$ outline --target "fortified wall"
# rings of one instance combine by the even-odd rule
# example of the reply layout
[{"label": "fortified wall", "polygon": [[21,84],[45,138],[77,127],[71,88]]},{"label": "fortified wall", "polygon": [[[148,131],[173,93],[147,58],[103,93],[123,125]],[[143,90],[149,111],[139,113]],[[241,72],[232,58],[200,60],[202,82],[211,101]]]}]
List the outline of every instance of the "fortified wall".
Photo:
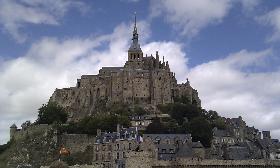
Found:
[{"label": "fortified wall", "polygon": [[126,167],[129,168],[181,168],[185,167],[192,168],[280,168],[280,161],[274,160],[200,160],[196,158],[194,159],[178,159],[171,161],[158,160],[154,158],[151,152],[145,151],[141,152],[130,152],[128,155],[129,159],[127,159],[126,163]]},{"label": "fortified wall", "polygon": [[30,135],[42,134],[46,133],[51,130],[52,127],[51,126],[47,124],[31,125],[25,128],[19,129],[17,127],[14,123],[10,128],[10,139],[19,140],[24,138]]}]

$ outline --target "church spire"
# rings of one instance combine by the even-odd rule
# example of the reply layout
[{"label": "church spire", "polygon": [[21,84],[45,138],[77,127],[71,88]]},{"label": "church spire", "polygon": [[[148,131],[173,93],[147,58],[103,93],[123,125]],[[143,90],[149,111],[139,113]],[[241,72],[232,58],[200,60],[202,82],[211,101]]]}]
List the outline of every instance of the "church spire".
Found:
[{"label": "church spire", "polygon": [[141,69],[143,65],[143,53],[141,49],[140,45],[138,41],[137,23],[136,16],[136,11],[134,14],[134,24],[132,40],[131,44],[128,50],[128,59],[129,65],[132,68],[136,68]]},{"label": "church spire", "polygon": [[134,14],[134,27],[133,32],[132,43],[129,49],[129,51],[142,51],[138,42],[138,37],[137,26],[136,22],[137,24],[136,15],[136,11]]},{"label": "church spire", "polygon": [[137,32],[136,19],[136,11],[134,14],[134,32],[138,33]]}]

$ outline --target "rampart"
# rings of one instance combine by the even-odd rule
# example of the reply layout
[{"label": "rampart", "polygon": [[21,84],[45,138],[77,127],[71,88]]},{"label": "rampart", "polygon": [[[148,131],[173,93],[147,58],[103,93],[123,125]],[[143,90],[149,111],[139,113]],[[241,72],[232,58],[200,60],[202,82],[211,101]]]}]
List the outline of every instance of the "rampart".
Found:
[{"label": "rampart", "polygon": [[272,160],[209,160],[187,159],[178,159],[170,161],[158,160],[157,159],[153,157],[152,153],[147,151],[142,151],[144,152],[130,152],[128,157],[129,157],[126,162],[126,167],[129,168],[280,168],[280,161]]},{"label": "rampart", "polygon": [[24,138],[31,135],[38,134],[43,134],[48,132],[52,127],[50,125],[46,124],[40,124],[38,125],[32,125],[27,127],[23,129],[18,129],[12,132],[11,131],[11,136],[15,141],[16,139],[16,141]]},{"label": "rampart", "polygon": [[264,160],[177,160],[173,161],[159,161],[152,165],[153,168],[174,168],[178,167],[197,168],[280,168],[280,161]]}]

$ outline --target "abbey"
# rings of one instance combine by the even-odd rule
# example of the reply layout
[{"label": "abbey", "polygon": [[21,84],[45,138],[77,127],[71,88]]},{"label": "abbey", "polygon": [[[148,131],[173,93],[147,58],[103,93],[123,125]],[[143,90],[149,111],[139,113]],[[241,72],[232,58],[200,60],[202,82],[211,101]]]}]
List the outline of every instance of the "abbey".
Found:
[{"label": "abbey", "polygon": [[70,118],[74,120],[82,118],[89,115],[94,115],[96,111],[97,102],[101,100],[106,100],[106,103],[118,103],[133,104],[150,105],[155,106],[161,104],[173,103],[176,98],[184,97],[191,103],[200,106],[201,103],[196,90],[191,87],[189,81],[182,84],[177,84],[177,81],[175,77],[175,73],[171,72],[168,61],[165,62],[164,56],[162,62],[160,60],[158,52],[156,52],[156,57],[144,55],[138,41],[138,35],[136,23],[136,17],[135,21],[131,46],[128,50],[127,61],[123,67],[102,67],[97,75],[82,75],[80,80],[78,78],[76,87],[65,88],[61,89],[56,89],[50,99],[50,100],[55,102],[67,109],[70,114]]}]

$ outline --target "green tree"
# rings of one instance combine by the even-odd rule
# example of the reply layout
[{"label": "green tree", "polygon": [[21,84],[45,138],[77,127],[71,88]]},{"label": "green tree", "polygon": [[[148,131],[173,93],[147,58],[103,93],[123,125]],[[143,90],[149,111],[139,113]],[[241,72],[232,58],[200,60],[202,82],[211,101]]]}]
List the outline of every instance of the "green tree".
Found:
[{"label": "green tree", "polygon": [[155,118],[151,124],[150,123],[146,129],[145,133],[148,134],[163,134],[168,133],[168,128],[161,122],[159,118]]},{"label": "green tree", "polygon": [[191,120],[193,118],[197,117],[201,115],[201,111],[200,110],[197,106],[189,104],[173,103],[175,104],[170,104],[166,106],[171,106],[166,108],[169,109],[169,113],[173,119],[175,119],[181,126],[187,117],[188,120]]},{"label": "green tree", "polygon": [[134,114],[139,116],[144,115],[149,113],[143,108],[139,106],[135,106],[134,109],[133,114]]},{"label": "green tree", "polygon": [[5,144],[0,145],[0,154],[1,154],[7,150],[12,144],[13,142],[12,141],[14,140],[11,140],[9,141]]},{"label": "green tree", "polygon": [[226,124],[224,120],[222,120],[224,119],[220,117],[216,119],[212,122],[212,126],[213,128],[216,127],[219,129],[223,129],[222,130],[226,129]]},{"label": "green tree", "polygon": [[192,135],[192,137],[194,141],[199,141],[206,147],[210,147],[210,144],[213,136],[212,133],[212,128],[210,123],[205,118],[201,117],[198,117],[193,119],[188,123],[188,127],[187,129]]},{"label": "green tree", "polygon": [[36,122],[38,124],[51,124],[55,122],[60,123],[65,123],[67,120],[67,114],[63,108],[54,102],[48,102],[47,104],[43,104],[38,110],[38,118]]}]

